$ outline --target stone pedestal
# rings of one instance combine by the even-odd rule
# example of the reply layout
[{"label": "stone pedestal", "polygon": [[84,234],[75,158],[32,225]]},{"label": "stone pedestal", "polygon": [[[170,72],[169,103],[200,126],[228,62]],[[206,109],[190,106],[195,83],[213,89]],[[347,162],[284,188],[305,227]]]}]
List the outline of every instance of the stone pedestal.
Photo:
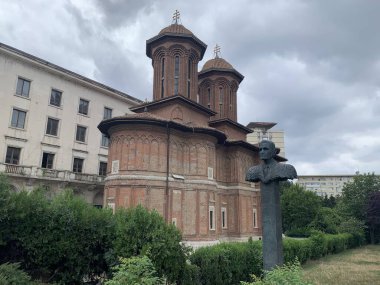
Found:
[{"label": "stone pedestal", "polygon": [[264,270],[268,271],[272,269],[277,265],[282,265],[283,263],[282,227],[282,220],[281,216],[279,182],[277,181],[273,181],[269,183],[261,183],[261,200],[262,210],[263,242],[263,266]]}]

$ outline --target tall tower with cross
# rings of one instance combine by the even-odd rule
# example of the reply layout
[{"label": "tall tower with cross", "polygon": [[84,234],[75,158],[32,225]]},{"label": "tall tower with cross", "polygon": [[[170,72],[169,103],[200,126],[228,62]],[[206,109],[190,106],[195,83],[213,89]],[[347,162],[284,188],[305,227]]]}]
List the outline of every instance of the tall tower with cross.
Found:
[{"label": "tall tower with cross", "polygon": [[216,43],[214,50],[214,58],[206,62],[201,70],[198,74],[198,78],[200,103],[205,106],[218,113],[212,118],[215,120],[223,120],[228,119],[235,122],[237,121],[237,92],[240,82],[243,80],[244,76],[234,69],[233,66],[221,57],[221,47]]},{"label": "tall tower with cross", "polygon": [[198,38],[189,30],[180,23],[180,14],[177,9],[173,15],[173,19],[172,24],[160,31],[159,34],[148,40],[146,44],[146,55],[152,59],[152,64],[154,72],[153,91],[153,100],[157,100],[176,95],[181,95],[197,102],[198,84],[198,63],[203,58],[207,45]]}]

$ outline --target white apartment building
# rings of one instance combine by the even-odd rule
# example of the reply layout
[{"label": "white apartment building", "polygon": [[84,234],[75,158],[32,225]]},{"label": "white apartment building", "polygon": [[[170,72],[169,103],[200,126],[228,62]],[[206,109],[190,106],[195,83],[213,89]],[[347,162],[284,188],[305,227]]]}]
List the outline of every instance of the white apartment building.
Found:
[{"label": "white apartment building", "polygon": [[48,188],[50,193],[55,193],[66,187],[70,187],[78,194],[83,196],[90,203],[97,205],[103,205],[103,182],[107,169],[108,139],[101,134],[97,127],[101,120],[130,113],[129,107],[139,105],[141,101],[133,97],[97,82],[4,44],[0,43],[0,116],[0,171],[9,175],[13,190],[30,189],[36,186]]},{"label": "white apartment building", "polygon": [[342,191],[344,184],[348,182],[352,182],[354,175],[299,175],[296,183],[303,187],[307,190],[315,192],[318,196],[337,196],[342,195]]},{"label": "white apartment building", "polygon": [[276,123],[268,122],[251,122],[246,126],[254,131],[252,132],[254,133],[247,134],[247,141],[252,144],[257,144],[263,139],[272,141],[276,146],[276,147],[280,149],[279,155],[283,157],[285,157],[285,148],[284,135],[284,131],[280,130],[272,130],[270,129],[276,125]]}]

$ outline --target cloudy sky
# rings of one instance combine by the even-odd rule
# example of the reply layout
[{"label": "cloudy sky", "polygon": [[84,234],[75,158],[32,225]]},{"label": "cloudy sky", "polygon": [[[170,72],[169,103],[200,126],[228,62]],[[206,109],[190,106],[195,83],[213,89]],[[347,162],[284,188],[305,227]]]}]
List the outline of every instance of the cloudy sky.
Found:
[{"label": "cloudy sky", "polygon": [[333,1],[279,0],[211,0],[207,1],[191,0],[38,0],[0,0],[0,42],[7,44],[120,90],[140,99],[151,98],[152,86],[152,69],[150,60],[145,55],[145,41],[156,35],[163,28],[172,23],[172,14],[177,9],[181,12],[181,23],[208,45],[205,57],[199,66],[212,57],[215,44],[221,45],[221,56],[245,76],[238,92],[238,121],[245,125],[251,121],[266,121],[278,123],[275,129],[284,130],[285,134],[286,156],[301,174],[352,174],[358,172],[380,172],[380,0],[337,0]]}]

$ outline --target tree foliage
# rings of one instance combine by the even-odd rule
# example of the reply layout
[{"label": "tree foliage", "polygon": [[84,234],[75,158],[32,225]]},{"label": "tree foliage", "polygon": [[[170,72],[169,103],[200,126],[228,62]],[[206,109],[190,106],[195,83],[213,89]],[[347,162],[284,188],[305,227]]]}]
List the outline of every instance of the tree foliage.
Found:
[{"label": "tree foliage", "polygon": [[372,244],[379,242],[380,236],[380,191],[378,191],[370,194],[367,201],[365,213],[366,215],[366,221],[368,225],[370,234],[370,240]]},{"label": "tree foliage", "polygon": [[285,188],[281,197],[281,206],[282,212],[283,230],[288,231],[296,229],[306,228],[315,218],[317,214],[321,207],[321,198],[313,192],[305,190],[304,188],[296,184]]},{"label": "tree foliage", "polygon": [[352,182],[345,184],[342,190],[342,197],[338,207],[340,211],[345,218],[353,217],[359,221],[365,222],[367,226],[366,231],[366,235],[368,240],[373,243],[377,240],[375,233],[380,230],[380,224],[377,223],[378,218],[377,205],[377,200],[380,190],[380,176],[376,175],[372,172],[367,174],[359,174],[355,176]]},{"label": "tree foliage", "polygon": [[336,209],[327,207],[321,207],[317,213],[314,219],[309,225],[310,228],[326,233],[330,234],[334,234],[338,233],[338,227],[342,221],[342,219]]},{"label": "tree foliage", "polygon": [[353,181],[345,184],[342,190],[342,210],[345,215],[354,217],[360,220],[365,220],[366,216],[366,205],[370,194],[376,192],[380,191],[380,177],[372,173],[373,174],[367,173],[369,174],[359,174],[354,176]]}]

